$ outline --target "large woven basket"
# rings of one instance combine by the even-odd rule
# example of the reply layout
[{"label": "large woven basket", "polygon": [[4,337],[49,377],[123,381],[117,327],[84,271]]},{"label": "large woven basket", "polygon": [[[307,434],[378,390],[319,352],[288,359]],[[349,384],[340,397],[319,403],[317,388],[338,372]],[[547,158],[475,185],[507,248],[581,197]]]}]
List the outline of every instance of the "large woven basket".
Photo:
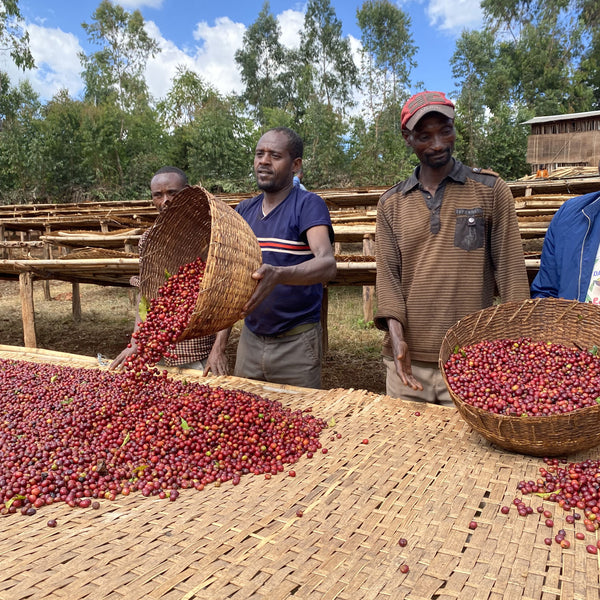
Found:
[{"label": "large woven basket", "polygon": [[450,394],[461,415],[467,423],[489,441],[505,449],[535,456],[561,456],[578,451],[585,450],[600,444],[600,405],[585,408],[559,415],[534,417],[530,416],[523,417],[498,415],[468,404],[450,388],[443,366],[455,349],[485,340],[529,338],[534,340],[561,344],[586,350],[600,344],[600,308],[591,304],[552,298],[503,303],[466,316],[447,331],[440,350],[439,365]]},{"label": "large woven basket", "polygon": [[262,261],[261,250],[257,239],[248,224],[235,210],[200,186],[192,186],[184,189],[175,196],[167,209],[158,216],[146,239],[144,250],[144,259],[140,261],[140,293],[150,301],[156,296],[160,287],[165,283],[166,274],[174,274],[179,267],[202,257],[206,266],[195,309],[186,328],[178,340],[183,340],[213,334],[234,324],[239,318],[241,310],[256,288],[257,281],[251,278],[252,273],[258,269]]}]

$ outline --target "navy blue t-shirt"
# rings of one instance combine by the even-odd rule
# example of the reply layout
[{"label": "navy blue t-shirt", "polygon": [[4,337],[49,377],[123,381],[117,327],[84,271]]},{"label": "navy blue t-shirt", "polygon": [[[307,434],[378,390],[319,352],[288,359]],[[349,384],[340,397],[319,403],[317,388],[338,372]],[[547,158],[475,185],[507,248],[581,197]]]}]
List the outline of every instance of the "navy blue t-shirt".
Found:
[{"label": "navy blue t-shirt", "polygon": [[[328,209],[322,198],[314,193],[293,187],[286,199],[264,217],[262,210],[263,194],[239,203],[236,210],[248,223],[258,239],[262,253],[263,263],[279,266],[289,266],[298,264],[314,258],[307,241],[306,231],[314,226],[325,225],[329,227],[330,237],[333,244],[333,231]],[[319,322],[320,317],[323,289],[322,284],[304,285],[280,285],[275,287],[271,293],[245,320],[246,325],[254,334],[268,336],[280,334],[302,324]]]}]

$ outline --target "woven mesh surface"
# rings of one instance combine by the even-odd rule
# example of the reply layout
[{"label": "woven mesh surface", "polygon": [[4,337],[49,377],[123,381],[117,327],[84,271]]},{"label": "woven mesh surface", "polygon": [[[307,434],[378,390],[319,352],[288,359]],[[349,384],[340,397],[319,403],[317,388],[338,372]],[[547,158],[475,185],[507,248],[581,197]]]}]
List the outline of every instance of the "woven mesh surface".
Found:
[{"label": "woven mesh surface", "polygon": [[[484,340],[530,338],[536,341],[558,343],[587,350],[600,343],[600,308],[591,304],[552,298],[545,298],[503,304],[488,308],[461,319],[446,334],[441,347],[439,364],[446,381],[443,365],[455,349]],[[600,405],[578,410],[566,414],[541,417],[524,417],[496,415],[485,410],[471,406],[449,388],[450,393],[460,413],[471,426],[490,441],[506,449],[527,453],[538,456],[556,456],[587,449],[600,444]]]},{"label": "woven mesh surface", "polygon": [[239,319],[242,309],[256,287],[257,282],[251,278],[252,273],[261,265],[262,257],[258,240],[244,219],[223,201],[216,199],[202,187],[196,186],[185,188],[175,197],[167,210],[160,214],[146,241],[143,259],[140,263],[140,285],[142,295],[149,299],[154,298],[165,279],[166,273],[174,274],[180,266],[193,261],[200,256],[207,263],[195,310],[189,324],[180,339],[193,338],[215,333],[232,325]]},{"label": "woven mesh surface", "polygon": [[[370,599],[598,599],[600,592],[598,557],[587,554],[584,547],[597,536],[587,532],[586,542],[574,540],[575,525],[566,524],[556,506],[537,497],[528,500],[534,508],[541,504],[555,512],[555,528],[563,527],[572,543],[569,550],[542,542],[551,533],[540,514],[520,518],[513,506],[508,516],[500,513],[500,507],[513,501],[519,480],[536,478],[542,460],[496,449],[471,430],[453,408],[420,405],[356,390],[313,391],[221,376],[209,383],[255,392],[298,408],[312,407],[314,414],[337,421],[333,429],[343,436],[332,441],[326,431],[321,438],[330,452],[301,459],[294,467],[298,476],[243,476],[238,487],[228,483],[201,491],[183,490],[175,503],[134,494],[113,501],[101,501],[101,509],[71,509],[59,504],[39,510],[34,517],[2,516],[0,599],[52,598],[74,600],[97,598],[114,600],[263,599],[357,600]],[[90,366],[94,360],[47,352],[29,353],[0,346],[0,356]],[[52,530],[45,525],[49,518],[57,518],[58,526]],[[404,576],[398,568],[407,563],[411,571]],[[409,541],[405,548],[397,544],[402,536]],[[469,521],[476,520],[479,528],[470,531]],[[586,456],[599,458],[595,450]]]}]

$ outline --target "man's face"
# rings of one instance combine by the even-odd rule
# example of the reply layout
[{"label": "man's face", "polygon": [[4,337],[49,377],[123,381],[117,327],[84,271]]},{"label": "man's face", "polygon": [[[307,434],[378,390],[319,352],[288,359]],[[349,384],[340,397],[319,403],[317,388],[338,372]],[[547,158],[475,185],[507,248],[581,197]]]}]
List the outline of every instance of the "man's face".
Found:
[{"label": "man's face", "polygon": [[292,185],[293,173],[301,164],[301,158],[292,159],[289,149],[289,141],[284,132],[269,131],[261,137],[256,147],[254,161],[254,169],[258,187],[261,190],[272,193],[277,192],[286,187]]},{"label": "man's face", "polygon": [[406,138],[407,143],[413,150],[421,163],[437,170],[447,165],[452,157],[456,135],[453,120],[439,113],[431,113],[422,118]]},{"label": "man's face", "polygon": [[160,173],[152,178],[150,187],[151,187],[152,202],[160,213],[165,209],[167,203],[180,191],[186,186],[179,175],[176,173]]}]

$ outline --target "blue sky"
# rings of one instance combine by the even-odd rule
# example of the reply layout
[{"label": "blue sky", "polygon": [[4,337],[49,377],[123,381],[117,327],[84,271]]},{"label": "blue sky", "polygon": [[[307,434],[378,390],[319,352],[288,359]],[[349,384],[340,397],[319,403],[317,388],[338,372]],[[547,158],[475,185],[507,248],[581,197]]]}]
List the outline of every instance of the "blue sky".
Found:
[{"label": "blue sky", "polygon": [[[255,21],[263,5],[263,0],[122,0],[119,4],[128,10],[138,9],[142,12],[149,32],[158,42],[163,51],[148,63],[146,76],[152,96],[159,99],[168,90],[177,65],[184,65],[196,71],[221,92],[241,91],[241,83],[232,57],[241,44],[245,29]],[[60,89],[68,89],[71,96],[79,98],[82,90],[78,52],[98,49],[89,47],[81,22],[89,22],[101,0],[20,0],[19,4],[31,41],[31,47],[38,69],[24,74],[15,69],[5,54],[0,55],[0,69],[9,72],[12,82],[26,76],[43,99],[47,100]],[[455,86],[451,76],[449,60],[454,50],[455,41],[462,30],[478,28],[481,23],[479,0],[399,0],[396,4],[411,17],[413,39],[419,50],[416,58],[418,65],[412,75],[415,86],[411,91],[418,91],[417,82],[422,82],[425,89],[439,89],[451,94]],[[302,25],[306,3],[281,0],[270,0],[271,12],[278,18],[282,31],[282,41],[291,47],[298,44],[298,32]],[[364,0],[330,0],[338,18],[342,23],[344,36],[348,36],[355,51],[360,48],[360,31],[356,23],[356,12]]]}]

